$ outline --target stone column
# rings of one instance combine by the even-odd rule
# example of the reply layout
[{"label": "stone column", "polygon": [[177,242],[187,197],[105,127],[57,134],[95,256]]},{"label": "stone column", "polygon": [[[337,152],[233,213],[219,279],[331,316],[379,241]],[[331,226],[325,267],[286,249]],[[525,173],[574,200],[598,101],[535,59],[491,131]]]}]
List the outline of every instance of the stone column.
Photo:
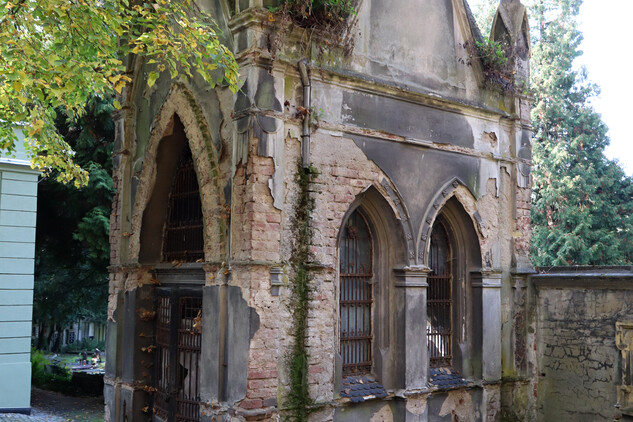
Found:
[{"label": "stone column", "polygon": [[405,289],[404,323],[405,327],[405,365],[406,369],[405,382],[405,389],[409,392],[423,392],[427,390],[428,374],[428,357],[426,339],[427,305],[427,277],[430,272],[430,268],[423,266],[412,266],[396,270],[396,286]]},{"label": "stone column", "polygon": [[473,288],[481,288],[481,305],[482,347],[482,377],[484,381],[491,382],[499,382],[502,374],[501,356],[501,272],[483,271],[474,279]]}]

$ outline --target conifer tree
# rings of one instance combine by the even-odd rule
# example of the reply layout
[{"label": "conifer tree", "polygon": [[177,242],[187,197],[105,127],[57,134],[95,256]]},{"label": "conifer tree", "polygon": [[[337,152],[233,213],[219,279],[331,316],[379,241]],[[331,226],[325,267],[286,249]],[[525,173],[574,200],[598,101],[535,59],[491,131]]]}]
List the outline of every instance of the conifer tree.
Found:
[{"label": "conifer tree", "polygon": [[[586,69],[574,67],[573,61],[583,53],[579,50],[582,37],[577,21],[582,0],[523,0],[529,7],[532,46],[531,69],[531,91],[533,95],[532,121],[535,132],[533,143],[532,262],[537,266],[564,265],[601,265],[630,264],[633,259],[633,179],[626,176],[619,164],[605,158],[604,151],[609,142],[606,126],[591,104],[591,99],[600,93],[598,87],[589,82]],[[474,9],[479,24],[491,28],[490,10],[498,5],[498,0],[480,2]]]},{"label": "conifer tree", "polygon": [[578,49],[583,38],[576,23],[582,0],[537,0],[531,11],[533,32],[532,85],[534,96],[532,119],[535,131],[533,146],[533,162],[532,257],[534,265],[608,265],[630,263],[633,258],[633,220],[633,180],[626,176],[618,164],[605,158],[604,151],[609,142],[606,126],[589,101],[600,92],[595,85],[589,83],[585,69],[574,68],[573,60],[583,53]]}]

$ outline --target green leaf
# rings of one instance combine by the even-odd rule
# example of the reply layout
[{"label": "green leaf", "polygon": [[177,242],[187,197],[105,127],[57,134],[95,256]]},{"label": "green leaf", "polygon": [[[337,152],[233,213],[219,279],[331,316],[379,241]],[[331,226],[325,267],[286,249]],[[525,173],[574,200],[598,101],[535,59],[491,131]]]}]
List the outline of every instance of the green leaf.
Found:
[{"label": "green leaf", "polygon": [[159,76],[159,73],[154,71],[151,71],[148,76],[148,78],[147,83],[149,87],[152,87]]},{"label": "green leaf", "polygon": [[[44,121],[42,128],[27,128],[33,135],[29,141],[34,163],[47,173],[54,169],[60,170],[60,180],[86,182],[86,174],[74,161],[72,148],[60,143],[54,132],[54,115],[48,111],[58,108],[67,110],[69,115],[83,116],[87,99],[92,95],[109,95],[122,92],[125,85],[130,82],[121,58],[132,52],[151,61],[164,64],[172,78],[179,76],[186,78],[199,68],[203,69],[212,64],[230,63],[225,79],[231,89],[235,89],[238,79],[238,68],[233,56],[219,41],[217,25],[206,12],[193,8],[190,1],[177,2],[157,1],[158,9],[151,4],[139,4],[132,6],[128,0],[105,0],[97,2],[76,2],[70,3],[66,0],[48,0],[44,2],[28,0],[19,2],[20,7],[11,8],[11,21],[0,18],[0,78],[11,83],[4,85],[0,84],[0,121],[10,124]],[[152,87],[158,78],[159,72],[149,72],[147,83]],[[15,143],[11,140],[3,143],[3,149],[11,149]],[[201,62],[191,62],[191,57],[203,57]],[[181,29],[173,30],[177,22],[182,23]],[[10,9],[0,8],[0,14],[5,13]],[[120,108],[118,101],[113,107]],[[126,39],[129,43],[118,43]]]}]

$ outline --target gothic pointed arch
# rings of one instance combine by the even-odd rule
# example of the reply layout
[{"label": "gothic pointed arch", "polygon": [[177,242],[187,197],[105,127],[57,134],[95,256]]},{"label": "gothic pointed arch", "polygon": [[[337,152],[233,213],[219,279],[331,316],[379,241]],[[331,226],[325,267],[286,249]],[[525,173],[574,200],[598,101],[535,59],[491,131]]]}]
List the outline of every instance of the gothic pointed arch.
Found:
[{"label": "gothic pointed arch", "polygon": [[169,214],[169,200],[173,185],[174,177],[184,156],[190,150],[190,176],[195,178],[199,194],[202,220],[203,256],[205,261],[216,261],[221,259],[225,236],[221,229],[219,221],[222,216],[222,210],[218,186],[218,171],[217,154],[206,122],[191,93],[184,86],[174,85],[154,121],[149,143],[143,158],[142,169],[139,174],[132,225],[136,230],[130,234],[130,261],[148,264],[157,263],[163,260],[163,244],[164,226]]},{"label": "gothic pointed arch", "polygon": [[[477,239],[481,239],[481,228],[479,224],[479,214],[476,212],[472,215],[465,211],[465,206],[471,209],[475,209],[476,200],[473,194],[459,178],[455,177],[447,182],[443,186],[435,195],[425,213],[421,226],[419,227],[416,246],[418,262],[423,264],[427,261],[430,241],[431,232],[436,219],[445,205],[453,198],[459,203],[475,231],[475,235]],[[468,202],[468,204],[461,204],[461,201]]]},{"label": "gothic pointed arch", "polygon": [[449,367],[454,369],[463,376],[479,378],[481,374],[481,300],[475,292],[474,274],[481,270],[481,256],[479,238],[471,218],[455,195],[451,195],[443,204],[432,222],[430,233],[425,245],[427,252],[424,264],[429,267],[427,302],[427,345],[431,368]]},{"label": "gothic pointed arch", "polygon": [[357,376],[372,375],[379,385],[388,388],[402,388],[404,381],[403,349],[397,346],[404,341],[404,332],[397,322],[403,320],[399,303],[401,291],[396,289],[393,269],[407,266],[409,262],[405,235],[393,206],[377,188],[371,187],[357,197],[343,218],[338,239],[338,311],[339,317],[337,358],[340,362],[341,373],[336,374],[343,384]]}]

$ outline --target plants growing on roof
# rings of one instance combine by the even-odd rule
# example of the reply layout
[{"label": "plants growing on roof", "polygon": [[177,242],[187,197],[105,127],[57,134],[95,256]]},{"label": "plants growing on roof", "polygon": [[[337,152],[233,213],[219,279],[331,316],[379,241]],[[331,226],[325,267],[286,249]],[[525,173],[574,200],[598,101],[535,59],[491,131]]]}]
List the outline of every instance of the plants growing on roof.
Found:
[{"label": "plants growing on roof", "polygon": [[515,85],[514,75],[512,67],[513,61],[512,52],[508,43],[503,41],[497,41],[486,38],[481,41],[475,41],[474,46],[467,43],[466,47],[471,58],[477,58],[480,62],[482,66],[487,85],[500,88],[505,91],[514,91]]},{"label": "plants growing on roof", "polygon": [[[274,23],[280,29],[272,43],[271,50],[274,54],[283,43],[288,29],[294,26],[309,30],[311,34],[316,31],[324,41],[321,45],[319,55],[323,53],[325,46],[340,45],[343,49],[344,56],[348,56],[353,49],[354,43],[351,29],[353,25],[352,17],[356,14],[355,6],[358,0],[276,0],[276,6],[269,6],[269,21]],[[311,39],[311,35],[304,39]]]},{"label": "plants growing on roof", "polygon": [[278,5],[268,8],[273,13],[280,13],[289,15],[292,19],[294,23],[304,27],[338,27],[345,22],[350,15],[355,15],[354,0],[278,0]]}]

